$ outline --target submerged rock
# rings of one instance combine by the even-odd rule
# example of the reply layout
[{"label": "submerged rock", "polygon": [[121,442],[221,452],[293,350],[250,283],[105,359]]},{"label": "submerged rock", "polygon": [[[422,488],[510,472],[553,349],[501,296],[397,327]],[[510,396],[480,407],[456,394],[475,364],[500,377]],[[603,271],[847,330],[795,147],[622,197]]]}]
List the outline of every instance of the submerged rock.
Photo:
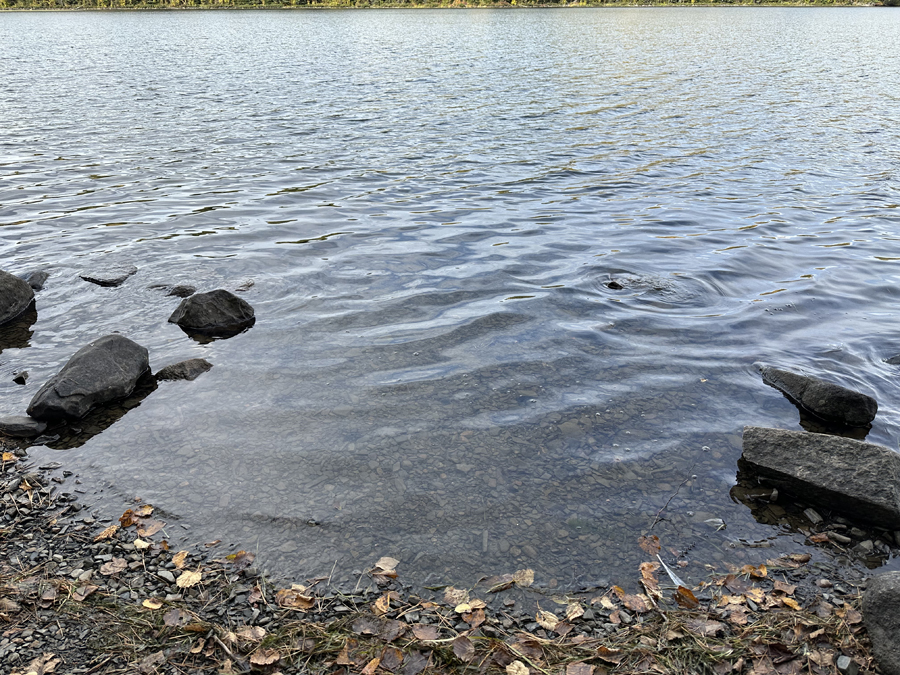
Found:
[{"label": "submerged rock", "polygon": [[132,265],[119,265],[107,267],[90,273],[81,274],[80,278],[86,281],[105,287],[116,287],[121,285],[128,278],[137,272],[137,268]]},{"label": "submerged rock", "polygon": [[14,372],[13,382],[20,385],[25,385],[29,376],[28,371],[24,370]]},{"label": "submerged rock", "polygon": [[197,294],[183,300],[167,321],[178,324],[186,332],[194,332],[217,337],[225,337],[233,335],[252,325],[255,321],[255,313],[250,304],[226,290],[219,289],[210,292]]},{"label": "submerged rock", "polygon": [[841,512],[846,516],[889,529],[900,528],[900,454],[882,446],[837,436],[746,426],[743,432],[742,468],[765,479],[782,490],[823,508]]},{"label": "submerged rock", "polygon": [[191,381],[195,379],[200,375],[208,371],[214,366],[203,358],[195,358],[166,366],[156,373],[156,380],[187,380]]},{"label": "submerged rock", "polygon": [[886,363],[892,365],[900,365],[900,354],[899,354],[885,360]]},{"label": "submerged rock", "polygon": [[112,334],[93,341],[75,353],[65,366],[36,393],[27,410],[28,414],[36,419],[49,422],[67,419],[79,419],[95,407],[126,396],[132,393],[140,377],[149,370],[149,355],[147,349],[121,335]]},{"label": "submerged rock", "polygon": [[196,287],[189,285],[183,285],[155,284],[148,287],[153,290],[163,290],[167,291],[166,295],[184,298],[190,297],[192,295],[196,292]]},{"label": "submerged rock", "polygon": [[0,325],[11,321],[26,311],[34,301],[34,292],[27,282],[0,269]]},{"label": "submerged rock", "polygon": [[872,649],[881,672],[887,675],[900,675],[900,572],[895,571],[882,574],[869,579],[862,600],[862,612],[863,620],[872,644]]},{"label": "submerged rock", "polygon": [[875,399],[867,395],[815,377],[802,375],[773,367],[761,366],[760,372],[765,383],[778,389],[803,409],[825,421],[852,427],[862,427],[870,424],[877,414],[878,406]]},{"label": "submerged rock", "polygon": [[39,436],[47,427],[46,423],[41,422],[31,417],[25,416],[9,416],[0,418],[0,433],[4,434],[11,437],[30,437]]},{"label": "submerged rock", "polygon": [[45,271],[40,270],[36,271],[32,271],[19,277],[28,284],[35,291],[41,291],[45,282],[49,278],[49,274]]}]

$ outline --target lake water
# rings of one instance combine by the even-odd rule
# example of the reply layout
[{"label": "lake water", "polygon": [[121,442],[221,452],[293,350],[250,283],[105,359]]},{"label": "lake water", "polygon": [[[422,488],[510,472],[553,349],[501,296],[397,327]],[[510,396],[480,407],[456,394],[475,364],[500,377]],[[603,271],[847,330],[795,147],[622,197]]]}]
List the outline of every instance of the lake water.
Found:
[{"label": "lake water", "polygon": [[[154,370],[177,360],[203,356],[215,366],[194,382],[163,382],[137,406],[84,422],[78,434],[29,450],[39,463],[59,461],[79,475],[82,500],[114,518],[137,497],[158,507],[171,540],[195,543],[215,540],[258,553],[260,566],[294,578],[328,573],[348,585],[381,555],[397,556],[404,579],[472,582],[480,574],[534,567],[539,583],[567,587],[633,577],[644,554],[636,544],[665,506],[653,530],[690,580],[721,560],[756,562],[802,546],[803,537],[785,526],[762,524],[730,497],[744,424],[800,429],[797,408],[761,381],[752,363],[761,361],[818,375],[875,396],[881,408],[868,439],[896,448],[900,433],[900,370],[882,360],[900,352],[900,10],[702,8],[514,11],[319,11],[0,14],[0,267],[15,274],[46,268],[52,275],[37,297],[37,322],[0,337],[0,411],[20,415],[35,392],[79,347],[117,330],[149,348]],[[236,337],[201,344],[165,321],[179,301],[150,286],[164,282],[236,290],[256,308],[257,325]],[[140,270],[117,289],[81,282],[78,274],[113,263],[135,264]],[[25,368],[32,375],[24,387],[12,382],[13,372]]]}]

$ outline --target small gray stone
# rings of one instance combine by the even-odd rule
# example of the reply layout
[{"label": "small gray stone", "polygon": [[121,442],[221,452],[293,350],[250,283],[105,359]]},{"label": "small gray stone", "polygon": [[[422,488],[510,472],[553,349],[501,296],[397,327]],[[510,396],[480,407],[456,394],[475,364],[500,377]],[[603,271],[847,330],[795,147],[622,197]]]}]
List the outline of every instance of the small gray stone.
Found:
[{"label": "small gray stone", "polygon": [[869,579],[862,601],[862,613],[865,625],[872,644],[872,649],[881,671],[886,675],[900,675],[900,572],[895,571],[882,574]]},{"label": "small gray stone", "polygon": [[175,583],[175,577],[170,571],[166,570],[161,570],[156,574],[160,577],[164,579],[170,583]]},{"label": "small gray stone", "polygon": [[803,512],[807,518],[813,525],[817,525],[825,521],[820,514],[811,508],[806,508]]},{"label": "small gray stone", "polygon": [[166,366],[158,371],[156,375],[157,380],[194,380],[200,375],[208,371],[213,367],[211,363],[202,358],[195,358]]},{"label": "small gray stone", "polygon": [[47,425],[31,417],[25,416],[9,416],[0,418],[0,433],[13,437],[30,437],[39,436],[46,429]]},{"label": "small gray stone", "polygon": [[19,277],[28,284],[35,291],[41,291],[45,282],[49,278],[49,274],[45,271],[40,270],[36,271],[32,271]]},{"label": "small gray stone", "polygon": [[196,294],[183,300],[178,307],[168,319],[169,323],[175,323],[188,333],[198,333],[218,337],[229,337],[253,325],[255,321],[255,312],[250,304],[226,290],[220,289],[205,293]]},{"label": "small gray stone", "polygon": [[900,354],[899,354],[885,360],[885,363],[892,365],[900,365]]},{"label": "small gray stone", "polygon": [[849,657],[845,655],[842,655],[837,658],[835,663],[839,672],[843,675],[858,675],[859,671],[859,664]]},{"label": "small gray stone", "polygon": [[850,544],[853,540],[851,538],[836,532],[830,531],[826,534],[828,534],[829,539],[839,544],[846,545]]},{"label": "small gray stone", "polygon": [[80,279],[105,287],[118,287],[128,278],[137,272],[137,268],[132,265],[115,265],[92,272],[80,275]]},{"label": "small gray stone", "polygon": [[167,294],[167,296],[173,296],[182,298],[186,298],[191,296],[196,292],[196,288],[192,286],[188,285],[177,285],[172,287]]}]

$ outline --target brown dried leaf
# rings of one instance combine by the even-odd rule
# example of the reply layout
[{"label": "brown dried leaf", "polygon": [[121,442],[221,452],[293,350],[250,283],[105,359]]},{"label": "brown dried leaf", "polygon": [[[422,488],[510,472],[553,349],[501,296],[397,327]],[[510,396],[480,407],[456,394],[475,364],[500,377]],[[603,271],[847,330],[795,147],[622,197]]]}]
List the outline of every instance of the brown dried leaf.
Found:
[{"label": "brown dried leaf", "polygon": [[471,640],[467,637],[461,635],[454,640],[452,644],[453,652],[460,660],[468,662],[474,658],[475,654],[475,647]]},{"label": "brown dried leaf", "polygon": [[433,641],[438,639],[439,634],[439,630],[437,626],[425,624],[413,624],[412,629],[413,633],[417,639],[424,641]]},{"label": "brown dried leaf", "polygon": [[390,609],[390,598],[389,594],[384,594],[376,600],[373,607],[373,611],[376,616],[380,616],[386,614]]},{"label": "brown dried leaf", "polygon": [[174,627],[181,626],[187,623],[190,619],[190,615],[183,611],[177,608],[171,609],[163,615],[163,621],[165,626]]},{"label": "brown dried leaf", "polygon": [[138,534],[142,537],[150,537],[157,533],[165,527],[165,523],[157,520],[144,520],[137,530]]},{"label": "brown dried leaf", "polygon": [[107,540],[113,537],[119,529],[118,525],[113,524],[105,529],[97,535],[95,537],[93,541],[96,542]]},{"label": "brown dried leaf", "polygon": [[148,517],[153,514],[154,507],[149,504],[144,504],[133,511],[133,515],[140,518],[144,518]]},{"label": "brown dried leaf", "polygon": [[725,631],[727,627],[722,623],[717,621],[701,619],[692,619],[687,621],[685,625],[691,632],[704,637],[714,636]]},{"label": "brown dried leaf", "polygon": [[569,663],[566,668],[566,675],[593,675],[594,666],[593,666],[583,662],[577,662],[573,663]]},{"label": "brown dried leaf", "polygon": [[427,656],[417,651],[412,651],[406,655],[403,668],[403,675],[418,675],[427,668],[429,664],[430,656]]},{"label": "brown dried leaf", "polygon": [[529,675],[530,671],[528,667],[520,661],[516,660],[506,666],[505,671],[507,675]]},{"label": "brown dried leaf", "polygon": [[117,574],[123,571],[127,568],[127,561],[123,558],[114,558],[111,561],[104,563],[99,570],[101,574],[107,576]]},{"label": "brown dried leaf", "polygon": [[655,535],[649,536],[642,536],[638,538],[638,542],[641,549],[645,551],[648,555],[654,556],[660,552],[661,548],[659,537]]},{"label": "brown dried leaf", "polygon": [[282,607],[304,611],[311,609],[316,605],[316,597],[306,594],[306,588],[299,585],[295,585],[290,589],[281,589],[276,592],[275,600],[278,605]]},{"label": "brown dried leaf", "polygon": [[78,602],[82,602],[93,593],[99,589],[99,586],[87,584],[77,588],[73,591],[72,598]]},{"label": "brown dried leaf", "polygon": [[567,605],[566,612],[566,620],[570,622],[575,620],[583,616],[585,612],[584,607],[580,603],[576,602],[572,602]]},{"label": "brown dried leaf", "polygon": [[226,560],[232,564],[235,571],[240,571],[250,566],[255,559],[255,554],[242,550],[226,556]]},{"label": "brown dried leaf", "polygon": [[277,662],[281,657],[280,653],[273,649],[266,649],[264,650],[259,650],[253,653],[250,658],[250,662],[255,665],[270,665]]},{"label": "brown dried leaf", "polygon": [[475,609],[477,610],[463,614],[463,620],[469,624],[472,628],[476,628],[484,623],[486,619],[485,613],[483,609]]},{"label": "brown dried leaf", "polygon": [[744,594],[748,598],[757,604],[761,604],[765,601],[766,597],[764,591],[758,587],[754,587],[747,590]]},{"label": "brown dried leaf", "polygon": [[199,583],[200,583],[203,574],[199,571],[194,572],[186,570],[176,579],[176,585],[180,588],[189,588]]},{"label": "brown dried leaf", "polygon": [[625,655],[621,653],[619,649],[613,649],[602,645],[597,648],[597,656],[608,663],[619,664]]},{"label": "brown dried leaf", "polygon": [[200,638],[196,645],[192,646],[189,651],[190,653],[195,654],[200,653],[203,649],[205,645],[205,638]]},{"label": "brown dried leaf", "polygon": [[381,659],[376,657],[369,662],[361,671],[361,675],[374,675],[374,674],[380,663]]},{"label": "brown dried leaf", "polygon": [[160,599],[156,598],[147,598],[142,602],[142,606],[149,609],[154,610],[160,609],[163,605],[163,603]]},{"label": "brown dried leaf", "polygon": [[261,641],[266,636],[266,631],[264,628],[257,626],[242,626],[234,633],[238,639],[253,643]]},{"label": "brown dried leaf", "polygon": [[25,671],[25,675],[48,675],[55,672],[55,667],[61,663],[61,659],[57,658],[54,659],[54,654],[50,653],[46,653],[41,656],[33,660],[28,666]]},{"label": "brown dried leaf", "polygon": [[355,662],[351,658],[349,655],[349,648],[346,643],[343,647],[336,660],[336,665],[345,665],[354,666]]},{"label": "brown dried leaf", "polygon": [[686,609],[694,609],[698,607],[700,603],[691,590],[683,586],[679,586],[674,593],[673,596],[678,605]]},{"label": "brown dried leaf", "polygon": [[616,625],[621,624],[621,618],[619,610],[614,610],[610,615],[609,619],[611,623]]},{"label": "brown dried leaf", "polygon": [[660,563],[650,562],[645,562],[640,564],[640,568],[642,579],[642,584],[647,592],[648,596],[659,601],[663,597],[659,587],[659,582],[656,573],[660,567]]},{"label": "brown dried leaf", "polygon": [[513,575],[513,582],[520,587],[529,587],[533,584],[534,578],[534,571],[530,569],[517,570]]},{"label": "brown dried leaf", "polygon": [[729,621],[733,624],[739,626],[743,626],[748,623],[748,619],[747,612],[742,607],[738,607],[731,610],[729,616]]},{"label": "brown dried leaf", "polygon": [[774,592],[781,592],[787,595],[793,595],[796,589],[796,585],[788,584],[779,580],[775,580],[774,585]]},{"label": "brown dried leaf", "polygon": [[185,550],[181,550],[172,557],[172,561],[175,566],[175,568],[180,570],[184,567],[186,558],[189,552]]},{"label": "brown dried leaf", "polygon": [[119,519],[120,524],[123,528],[127,528],[137,523],[133,510],[127,509]]},{"label": "brown dried leaf", "polygon": [[468,590],[454,588],[456,587],[448,586],[444,592],[444,601],[449,604],[455,607],[468,601],[469,597],[469,593]]},{"label": "brown dried leaf", "polygon": [[785,596],[780,598],[781,602],[786,606],[798,612],[801,608],[799,604],[794,599]]},{"label": "brown dried leaf", "polygon": [[400,650],[393,647],[386,647],[382,653],[380,667],[388,671],[392,672],[401,665],[403,658],[403,654]]},{"label": "brown dried leaf", "polygon": [[750,565],[744,565],[741,569],[741,573],[749,575],[750,577],[757,578],[761,579],[767,577],[767,569],[765,564],[762,564],[757,567]]},{"label": "brown dried leaf", "polygon": [[535,621],[544,628],[551,631],[555,630],[560,621],[558,617],[554,614],[540,609],[536,614]]}]

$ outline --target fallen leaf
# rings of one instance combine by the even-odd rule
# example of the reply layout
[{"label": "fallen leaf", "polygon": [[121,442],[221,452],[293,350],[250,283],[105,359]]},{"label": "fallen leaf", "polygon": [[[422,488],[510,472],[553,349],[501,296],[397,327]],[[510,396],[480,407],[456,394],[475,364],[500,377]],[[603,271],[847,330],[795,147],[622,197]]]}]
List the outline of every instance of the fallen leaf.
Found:
[{"label": "fallen leaf", "polygon": [[539,610],[536,615],[535,619],[537,623],[547,630],[555,630],[560,621],[558,617],[552,613],[543,610]]},{"label": "fallen leaf", "polygon": [[701,619],[692,619],[686,622],[686,626],[691,632],[704,637],[714,636],[725,631],[726,627],[723,623],[717,621]]},{"label": "fallen leaf", "polygon": [[404,661],[403,671],[403,675],[418,675],[427,668],[430,662],[430,655],[425,655],[417,651],[408,652]]},{"label": "fallen leaf", "polygon": [[774,591],[779,592],[785,593],[787,595],[793,595],[796,589],[796,585],[788,584],[777,579],[774,583]]},{"label": "fallen leaf", "polygon": [[189,588],[199,583],[202,578],[202,573],[199,571],[194,572],[190,571],[185,571],[176,579],[176,585],[180,588]]},{"label": "fallen leaf", "polygon": [[741,574],[747,574],[751,577],[756,578],[765,578],[767,575],[767,569],[765,564],[762,564],[757,567],[750,565],[746,565],[741,568]]},{"label": "fallen leaf", "polygon": [[253,587],[248,596],[247,600],[248,604],[254,604],[258,602],[262,599],[262,593],[258,585]]},{"label": "fallen leaf", "polygon": [[263,628],[258,626],[242,626],[235,633],[237,638],[249,642],[260,642],[265,636],[267,631]]},{"label": "fallen leaf", "polygon": [[678,605],[686,609],[695,609],[700,605],[699,601],[690,589],[683,586],[679,586],[674,593],[673,596]]},{"label": "fallen leaf", "polygon": [[214,547],[221,543],[221,539],[217,539],[210,542],[206,542],[204,545],[205,547],[210,548]]},{"label": "fallen leaf", "polygon": [[374,675],[374,674],[380,663],[380,658],[375,658],[373,659],[362,669],[361,674],[364,675]]},{"label": "fallen leaf", "polygon": [[743,608],[739,607],[731,610],[729,616],[729,621],[733,624],[739,626],[743,626],[748,623],[748,619],[747,612]]},{"label": "fallen leaf", "polygon": [[386,556],[381,558],[376,562],[375,567],[376,569],[380,569],[383,572],[393,572],[396,568],[400,561],[396,559],[391,557]]},{"label": "fallen leaf", "polygon": [[98,585],[88,585],[81,586],[77,588],[73,591],[72,597],[75,601],[79,602],[83,602],[86,598],[99,589]]},{"label": "fallen leaf", "polygon": [[103,541],[112,538],[119,529],[118,525],[113,524],[105,529],[97,535],[95,537],[93,541],[96,542]]},{"label": "fallen leaf", "polygon": [[655,600],[661,600],[663,596],[659,588],[659,582],[655,572],[660,568],[660,563],[644,562],[639,567],[642,578],[642,583],[649,597]]},{"label": "fallen leaf", "polygon": [[611,613],[609,617],[610,623],[617,625],[622,623],[621,622],[620,610],[616,610]]},{"label": "fallen leaf", "polygon": [[165,626],[174,627],[181,626],[187,623],[190,619],[190,615],[183,611],[177,608],[171,609],[163,615],[163,621]]},{"label": "fallen leaf", "polygon": [[240,571],[250,566],[255,559],[255,554],[242,550],[226,556],[226,560],[230,562],[233,566],[234,570]]},{"label": "fallen leaf", "polygon": [[381,656],[380,667],[388,671],[392,672],[401,665],[403,658],[403,654],[400,650],[393,647],[386,647]]},{"label": "fallen leaf", "polygon": [[[616,609],[616,606],[608,596],[604,595],[605,596],[600,597],[598,601],[604,609],[611,611]],[[590,603],[595,604],[593,599]]]},{"label": "fallen leaf", "polygon": [[154,507],[149,504],[144,504],[133,511],[134,515],[140,518],[144,518],[149,517],[153,513]]},{"label": "fallen leaf", "polygon": [[157,520],[146,520],[141,523],[136,532],[142,537],[150,537],[157,533],[165,527],[165,523]]},{"label": "fallen leaf", "polygon": [[270,665],[280,660],[281,656],[279,652],[273,649],[267,649],[265,650],[259,650],[253,653],[250,658],[250,662],[255,665]]},{"label": "fallen leaf", "polygon": [[195,654],[200,653],[203,649],[205,645],[205,640],[202,638],[200,638],[196,645],[192,646],[189,651],[190,653]]},{"label": "fallen leaf", "polygon": [[722,595],[719,600],[719,606],[724,607],[728,605],[739,605],[745,602],[746,598],[742,595],[740,596]]},{"label": "fallen leaf", "polygon": [[463,614],[463,620],[469,624],[472,628],[476,628],[484,623],[486,619],[485,613],[483,609],[475,609],[477,610]]},{"label": "fallen leaf", "polygon": [[21,609],[21,605],[9,598],[4,597],[0,597],[0,612],[14,613],[18,613]]},{"label": "fallen leaf", "polygon": [[306,611],[314,607],[316,603],[316,597],[305,594],[306,588],[300,585],[296,585],[289,589],[281,589],[277,591],[275,596],[276,602],[279,606],[302,611]]},{"label": "fallen leaf", "polygon": [[468,590],[454,588],[456,587],[449,586],[444,591],[444,601],[455,607],[468,601],[469,597],[469,593]]},{"label": "fallen leaf", "polygon": [[624,656],[618,649],[613,649],[602,645],[597,648],[597,656],[606,662],[616,664],[620,663]]},{"label": "fallen leaf", "polygon": [[569,663],[566,668],[566,675],[593,675],[594,667],[584,662],[576,662],[574,663]]},{"label": "fallen leaf", "polygon": [[342,649],[340,653],[339,653],[335,662],[338,665],[347,665],[352,666],[356,663],[350,658],[349,653],[349,648],[347,644],[345,644]]},{"label": "fallen leaf", "polygon": [[50,653],[46,653],[31,662],[26,669],[25,675],[47,675],[54,672],[57,665],[62,662],[60,658],[53,658],[54,654]]},{"label": "fallen leaf", "polygon": [[390,598],[388,594],[384,594],[376,600],[373,607],[373,611],[376,616],[380,616],[387,613],[390,609]]},{"label": "fallen leaf", "polygon": [[507,675],[529,675],[530,671],[528,667],[520,661],[516,660],[506,666],[505,671]]},{"label": "fallen leaf", "polygon": [[528,587],[532,585],[534,580],[534,571],[530,569],[517,570],[513,575],[513,582],[520,587]]},{"label": "fallen leaf", "polygon": [[120,524],[123,528],[127,528],[137,523],[133,510],[127,509],[119,519]]},{"label": "fallen leaf", "polygon": [[659,537],[655,535],[648,536],[642,536],[638,538],[639,547],[651,556],[655,555],[660,552],[661,548]]},{"label": "fallen leaf", "polygon": [[414,624],[412,628],[413,633],[417,639],[424,641],[433,641],[438,639],[439,634],[439,630],[437,626],[426,624]]},{"label": "fallen leaf", "polygon": [[140,551],[150,548],[151,543],[145,541],[139,538],[133,541],[133,544],[136,549]]},{"label": "fallen leaf", "polygon": [[189,552],[185,550],[181,550],[172,557],[172,561],[176,569],[181,569],[184,567],[186,558]]},{"label": "fallen leaf", "polygon": [[754,587],[747,590],[744,595],[748,598],[754,602],[758,604],[762,604],[765,600],[765,593],[760,587]]},{"label": "fallen leaf", "polygon": [[568,603],[566,610],[566,620],[570,622],[583,616],[585,612],[584,608],[579,602]]},{"label": "fallen leaf", "polygon": [[465,636],[460,635],[452,643],[453,652],[459,659],[467,662],[472,660],[475,655],[475,647],[471,640]]},{"label": "fallen leaf", "polygon": [[17,459],[15,454],[13,453],[7,452],[3,452],[2,455],[2,461],[5,462],[15,462]]},{"label": "fallen leaf", "polygon": [[827,533],[819,533],[810,536],[809,539],[812,543],[826,543],[830,541],[829,537]]},{"label": "fallen leaf", "polygon": [[100,567],[100,573],[107,576],[120,573],[127,568],[127,561],[123,558],[114,558],[110,561],[105,563]]},{"label": "fallen leaf", "polygon": [[166,659],[165,655],[163,651],[159,651],[145,657],[139,662],[137,667],[140,672],[145,675],[149,675],[157,672],[156,666],[159,664],[165,663]]},{"label": "fallen leaf", "polygon": [[156,598],[147,598],[142,602],[142,606],[149,609],[154,610],[160,609],[163,605],[163,603],[160,599]]}]

